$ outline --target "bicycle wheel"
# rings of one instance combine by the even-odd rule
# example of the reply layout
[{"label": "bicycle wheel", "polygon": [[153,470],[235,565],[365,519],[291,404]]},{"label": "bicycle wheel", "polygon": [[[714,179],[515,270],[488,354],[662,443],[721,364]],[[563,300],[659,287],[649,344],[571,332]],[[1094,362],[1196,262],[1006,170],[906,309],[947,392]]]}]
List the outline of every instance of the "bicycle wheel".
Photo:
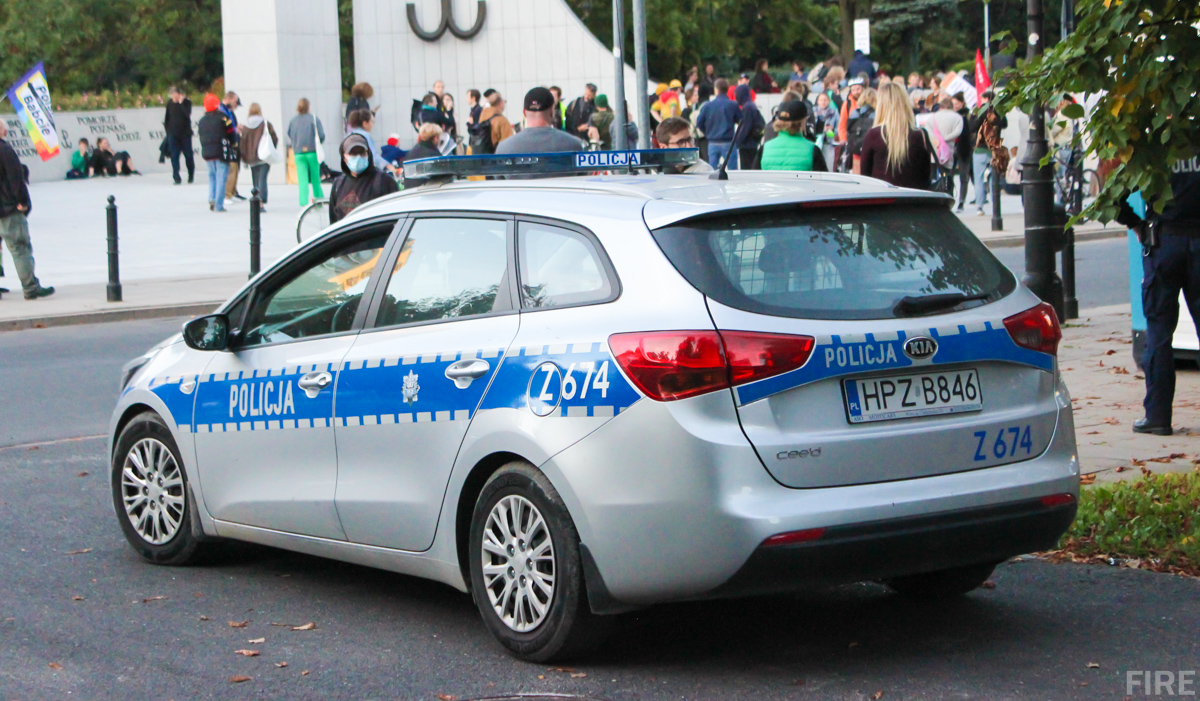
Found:
[{"label": "bicycle wheel", "polygon": [[298,218],[296,228],[297,243],[301,243],[313,238],[329,226],[329,201],[325,199],[314,199],[301,213]]}]

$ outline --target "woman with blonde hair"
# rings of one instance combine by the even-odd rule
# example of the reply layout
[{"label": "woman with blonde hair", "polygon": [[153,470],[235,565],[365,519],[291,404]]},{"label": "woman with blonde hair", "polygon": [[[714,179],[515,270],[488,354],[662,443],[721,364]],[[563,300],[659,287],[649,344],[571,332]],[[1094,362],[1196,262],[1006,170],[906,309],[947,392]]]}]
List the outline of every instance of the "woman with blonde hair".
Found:
[{"label": "woman with blonde hair", "polygon": [[909,104],[905,90],[894,83],[889,83],[878,89],[875,125],[864,137],[861,158],[861,173],[898,186],[926,190],[930,189],[931,167],[931,152],[922,129],[917,128],[914,114]]}]

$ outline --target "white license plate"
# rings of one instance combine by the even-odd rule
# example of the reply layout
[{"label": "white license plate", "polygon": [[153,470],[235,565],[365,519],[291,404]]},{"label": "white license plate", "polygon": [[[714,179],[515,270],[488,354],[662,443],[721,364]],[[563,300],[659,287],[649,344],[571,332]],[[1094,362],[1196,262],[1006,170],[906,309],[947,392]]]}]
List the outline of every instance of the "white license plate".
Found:
[{"label": "white license plate", "polygon": [[844,380],[843,385],[847,417],[851,423],[863,423],[913,417],[978,411],[982,410],[982,394],[977,369],[887,376]]}]

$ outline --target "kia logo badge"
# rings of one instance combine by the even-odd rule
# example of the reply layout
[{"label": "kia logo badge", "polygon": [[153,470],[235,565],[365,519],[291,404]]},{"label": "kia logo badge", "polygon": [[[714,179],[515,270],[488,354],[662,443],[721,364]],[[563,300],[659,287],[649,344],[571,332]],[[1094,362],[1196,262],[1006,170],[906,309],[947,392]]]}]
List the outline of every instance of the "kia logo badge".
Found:
[{"label": "kia logo badge", "polygon": [[938,344],[933,338],[921,336],[908,339],[903,346],[904,351],[907,356],[914,360],[922,360],[930,358],[935,355],[938,349]]}]

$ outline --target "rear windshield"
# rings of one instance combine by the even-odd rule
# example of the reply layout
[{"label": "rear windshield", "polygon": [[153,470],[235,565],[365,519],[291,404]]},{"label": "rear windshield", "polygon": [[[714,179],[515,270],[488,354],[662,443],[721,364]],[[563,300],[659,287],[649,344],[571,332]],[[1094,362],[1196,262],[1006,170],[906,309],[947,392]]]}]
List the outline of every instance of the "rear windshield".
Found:
[{"label": "rear windshield", "polygon": [[941,306],[933,314],[995,301],[1011,292],[1017,284],[1013,276],[948,208],[939,204],[898,204],[733,213],[654,230],[655,240],[680,273],[703,293],[727,306],[762,314],[811,319],[882,319],[914,315],[899,303],[906,298],[927,298],[932,295],[966,295],[973,299]]}]

